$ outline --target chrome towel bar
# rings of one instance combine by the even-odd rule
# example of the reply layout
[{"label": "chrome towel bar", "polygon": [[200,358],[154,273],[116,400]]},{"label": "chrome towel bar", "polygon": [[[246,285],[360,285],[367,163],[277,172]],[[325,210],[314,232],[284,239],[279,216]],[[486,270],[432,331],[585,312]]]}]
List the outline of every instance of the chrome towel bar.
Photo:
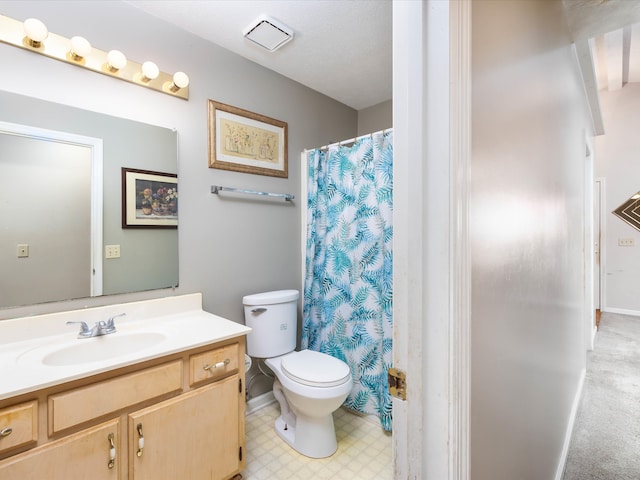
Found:
[{"label": "chrome towel bar", "polygon": [[235,193],[239,193],[251,195],[267,196],[269,197],[284,198],[285,201],[289,201],[294,200],[295,196],[291,194],[281,193],[277,193],[263,192],[251,190],[242,189],[231,187],[227,187],[215,185],[211,185],[211,194],[217,194],[221,191],[226,191]]}]

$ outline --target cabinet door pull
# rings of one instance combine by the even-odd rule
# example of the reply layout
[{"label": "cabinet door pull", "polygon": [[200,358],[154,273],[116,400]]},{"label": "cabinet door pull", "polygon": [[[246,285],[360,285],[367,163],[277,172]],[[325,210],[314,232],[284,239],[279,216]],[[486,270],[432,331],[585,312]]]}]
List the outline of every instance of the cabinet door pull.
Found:
[{"label": "cabinet door pull", "polygon": [[206,364],[203,368],[204,370],[208,370],[220,368],[225,367],[230,363],[230,359],[228,358],[224,360],[224,361],[216,363],[212,365],[210,364]]},{"label": "cabinet door pull", "polygon": [[11,427],[6,427],[0,430],[0,437],[5,437],[9,436],[12,432],[13,431]]},{"label": "cabinet door pull", "polygon": [[136,428],[139,436],[138,443],[138,449],[136,453],[137,457],[142,457],[143,453],[144,445],[144,437],[141,423],[139,423]]},{"label": "cabinet door pull", "polygon": [[116,455],[116,449],[114,441],[114,434],[109,432],[108,439],[110,446],[109,454],[110,458],[110,459],[108,463],[108,468],[112,470],[115,465]]}]

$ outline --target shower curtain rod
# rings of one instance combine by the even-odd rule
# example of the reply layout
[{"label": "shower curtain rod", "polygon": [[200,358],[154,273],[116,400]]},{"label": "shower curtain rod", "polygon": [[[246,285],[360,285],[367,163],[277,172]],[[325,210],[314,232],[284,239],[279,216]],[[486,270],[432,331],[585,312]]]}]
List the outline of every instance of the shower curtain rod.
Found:
[{"label": "shower curtain rod", "polygon": [[[330,148],[332,146],[340,146],[344,144],[352,143],[360,139],[372,136],[376,134],[383,134],[388,132],[393,131],[393,128],[388,128],[383,130],[363,135],[346,140],[344,140],[319,147],[317,149],[321,150]],[[316,149],[314,147],[310,149],[305,149],[305,153],[309,151]]]}]

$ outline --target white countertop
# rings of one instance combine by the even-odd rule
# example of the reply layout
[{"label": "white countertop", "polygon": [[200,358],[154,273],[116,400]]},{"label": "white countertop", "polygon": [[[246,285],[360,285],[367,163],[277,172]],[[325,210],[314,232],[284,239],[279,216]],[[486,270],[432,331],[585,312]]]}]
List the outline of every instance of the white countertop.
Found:
[{"label": "white countertop", "polygon": [[[247,334],[252,330],[243,325],[206,312],[201,309],[201,294],[186,295],[80,310],[0,321],[0,400],[133,364]],[[100,342],[119,341],[128,336],[145,335],[148,333],[161,340],[139,349],[127,347],[125,352],[104,360],[72,362],[63,366],[46,365],[41,360],[49,354],[75,345],[92,345],[100,348]],[[82,339],[77,338],[79,325],[66,325],[66,321],[84,321],[91,327],[95,322],[124,312],[127,316],[115,318],[117,332],[104,336]]]}]

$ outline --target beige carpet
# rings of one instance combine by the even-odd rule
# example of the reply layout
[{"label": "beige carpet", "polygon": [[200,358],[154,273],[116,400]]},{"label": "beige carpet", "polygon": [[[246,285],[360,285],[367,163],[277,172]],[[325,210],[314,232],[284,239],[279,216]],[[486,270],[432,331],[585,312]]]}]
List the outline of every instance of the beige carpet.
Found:
[{"label": "beige carpet", "polygon": [[588,353],[586,377],[582,399],[574,429],[563,480],[640,480],[640,317],[607,313],[602,313],[594,351]]}]

